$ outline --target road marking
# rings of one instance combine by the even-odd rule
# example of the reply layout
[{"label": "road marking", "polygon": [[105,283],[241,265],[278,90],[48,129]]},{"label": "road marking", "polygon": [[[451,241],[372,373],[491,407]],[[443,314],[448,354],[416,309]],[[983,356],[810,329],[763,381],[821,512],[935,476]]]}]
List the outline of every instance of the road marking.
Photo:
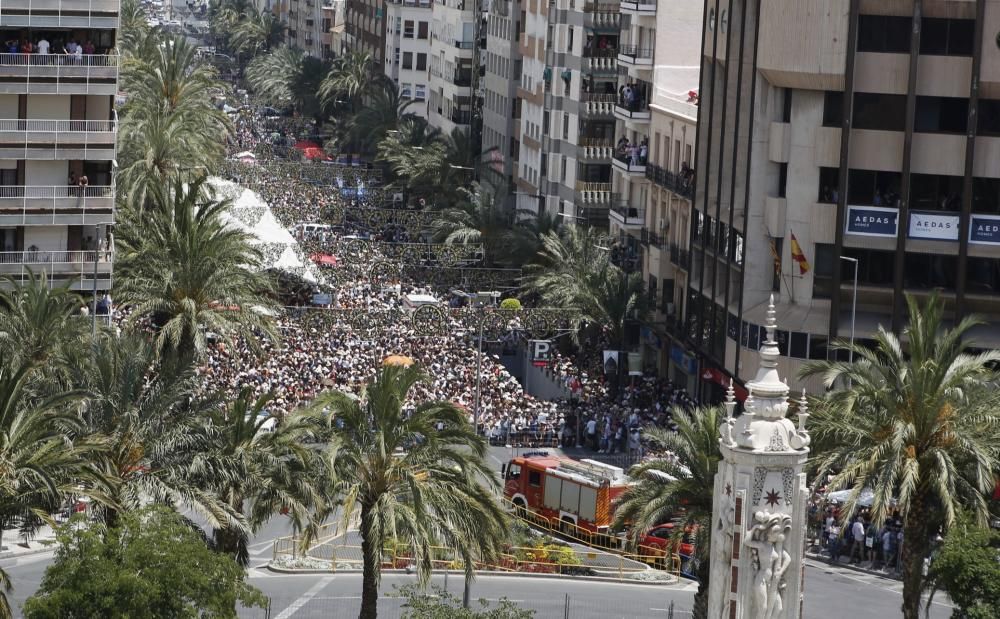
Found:
[{"label": "road marking", "polygon": [[288,607],[276,616],[275,619],[288,619],[291,617],[314,597],[333,580],[333,577],[325,577],[315,584],[307,591],[302,595],[291,603]]},{"label": "road marking", "polygon": [[[856,574],[846,569],[835,570],[835,566],[807,560],[806,565],[810,567],[822,569],[826,573],[832,575],[846,578],[870,587],[887,591],[902,596],[902,583],[894,581],[895,585],[891,586],[884,585],[879,581],[884,580],[888,580],[888,576],[881,576],[864,573]],[[931,604],[949,608],[957,608],[953,605],[946,602],[934,600]],[[927,596],[923,595],[925,603],[927,600]]]}]

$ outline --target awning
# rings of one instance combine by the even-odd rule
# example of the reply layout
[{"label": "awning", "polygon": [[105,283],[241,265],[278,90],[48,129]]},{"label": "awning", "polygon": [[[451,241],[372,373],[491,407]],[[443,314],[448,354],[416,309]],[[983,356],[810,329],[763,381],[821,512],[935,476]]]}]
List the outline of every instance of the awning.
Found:
[{"label": "awning", "polygon": [[338,260],[335,255],[315,253],[310,256],[310,259],[317,264],[323,266],[336,267],[338,264]]}]

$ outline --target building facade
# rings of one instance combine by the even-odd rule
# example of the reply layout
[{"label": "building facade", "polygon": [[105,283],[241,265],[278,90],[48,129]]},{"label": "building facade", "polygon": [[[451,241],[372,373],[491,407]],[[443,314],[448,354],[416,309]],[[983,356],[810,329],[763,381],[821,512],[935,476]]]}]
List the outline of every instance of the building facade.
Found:
[{"label": "building facade", "polygon": [[[5,41],[18,41],[18,53],[0,54],[0,274],[23,279],[31,272],[45,272],[54,285],[67,284],[79,291],[109,290],[111,286],[115,193],[113,168],[116,155],[117,118],[114,106],[119,70],[116,36],[119,20],[119,0],[5,0],[0,7],[0,28]],[[53,54],[57,47],[82,45],[83,54],[73,57]]]},{"label": "building facade", "polygon": [[496,0],[491,3],[487,16],[485,62],[482,142],[484,151],[489,151],[494,171],[501,177],[513,204],[515,196],[514,180],[519,152],[519,143],[516,129],[520,114],[520,104],[517,98],[517,89],[521,72],[521,59],[519,53],[520,18],[521,4],[519,0]]},{"label": "building facade", "polygon": [[386,45],[384,57],[385,72],[398,86],[402,97],[414,101],[406,108],[407,112],[427,118],[427,102],[430,79],[429,66],[429,59],[431,55],[431,25],[433,18],[432,0],[395,0],[386,3],[387,26]]},{"label": "building facade", "polygon": [[576,221],[604,226],[613,203],[611,164],[615,132],[615,107],[618,72],[617,56],[620,24],[619,2],[558,0],[548,3],[540,1],[521,3],[522,30],[519,45],[522,68],[517,94],[521,104],[517,177],[518,207],[533,210],[544,209]]},{"label": "building facade", "polygon": [[433,2],[431,29],[431,56],[429,60],[429,74],[430,90],[428,100],[428,119],[430,124],[448,135],[456,128],[460,128],[472,134],[473,117],[478,108],[476,88],[479,75],[479,34],[482,14],[478,7],[478,0],[440,0]]},{"label": "building facade", "polygon": [[899,333],[905,325],[905,294],[924,301],[936,289],[944,300],[951,319],[978,312],[991,322],[973,332],[977,348],[1000,347],[1000,148],[1000,52],[992,35],[1000,29],[1000,4],[992,1],[905,0],[889,3],[866,0],[708,0],[704,23],[696,192],[691,229],[691,269],[686,310],[686,338],[702,359],[702,375],[712,383],[703,394],[717,398],[730,375],[742,379],[757,371],[749,351],[759,348],[768,295],[776,294],[783,373],[793,378],[803,360],[829,358],[832,338],[869,339],[880,325]]},{"label": "building facade", "polygon": [[386,33],[385,4],[384,0],[346,0],[345,7],[345,27],[343,35],[343,44],[346,51],[355,52],[368,52],[377,66],[383,66],[384,60]]},{"label": "building facade", "polygon": [[324,23],[323,0],[289,0],[281,5],[287,9],[283,17],[287,26],[286,37],[289,46],[300,49],[307,55],[319,58],[326,57],[324,46],[323,27]]}]

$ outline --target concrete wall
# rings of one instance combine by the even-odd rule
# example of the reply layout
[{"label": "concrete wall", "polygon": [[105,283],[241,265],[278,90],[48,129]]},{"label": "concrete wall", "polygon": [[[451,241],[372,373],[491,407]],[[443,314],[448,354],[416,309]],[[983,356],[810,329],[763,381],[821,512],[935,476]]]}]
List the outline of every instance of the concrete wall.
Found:
[{"label": "concrete wall", "polygon": [[52,95],[28,95],[27,106],[27,118],[32,119],[45,119],[68,120],[70,117],[70,104],[71,98],[66,96]]},{"label": "concrete wall", "polygon": [[24,248],[27,249],[32,246],[36,246],[42,251],[59,251],[66,250],[68,230],[66,226],[27,226],[24,230]]},{"label": "concrete wall", "polygon": [[61,186],[67,184],[69,174],[67,161],[52,161],[28,160],[25,164],[25,185],[32,186]]},{"label": "concrete wall", "polygon": [[18,95],[0,95],[0,119],[18,119]]},{"label": "concrete wall", "polygon": [[761,0],[759,67],[770,83],[777,86],[826,90],[843,90],[846,59],[846,45],[849,16],[849,0]]}]

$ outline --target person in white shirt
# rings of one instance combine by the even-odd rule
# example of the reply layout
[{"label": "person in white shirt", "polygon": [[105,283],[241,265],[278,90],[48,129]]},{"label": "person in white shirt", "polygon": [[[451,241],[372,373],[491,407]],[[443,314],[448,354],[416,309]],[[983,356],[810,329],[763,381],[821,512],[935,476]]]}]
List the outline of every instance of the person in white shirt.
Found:
[{"label": "person in white shirt", "polygon": [[37,53],[43,55],[48,55],[49,53],[50,43],[43,37],[38,41],[36,45]]},{"label": "person in white shirt", "polygon": [[586,425],[586,429],[587,439],[592,449],[597,450],[597,443],[596,428],[597,424],[596,419],[592,417],[588,421]]},{"label": "person in white shirt", "polygon": [[855,555],[857,555],[856,562],[860,564],[863,558],[863,551],[865,540],[865,525],[859,517],[854,522],[851,529],[852,543],[849,562],[855,562]]}]

